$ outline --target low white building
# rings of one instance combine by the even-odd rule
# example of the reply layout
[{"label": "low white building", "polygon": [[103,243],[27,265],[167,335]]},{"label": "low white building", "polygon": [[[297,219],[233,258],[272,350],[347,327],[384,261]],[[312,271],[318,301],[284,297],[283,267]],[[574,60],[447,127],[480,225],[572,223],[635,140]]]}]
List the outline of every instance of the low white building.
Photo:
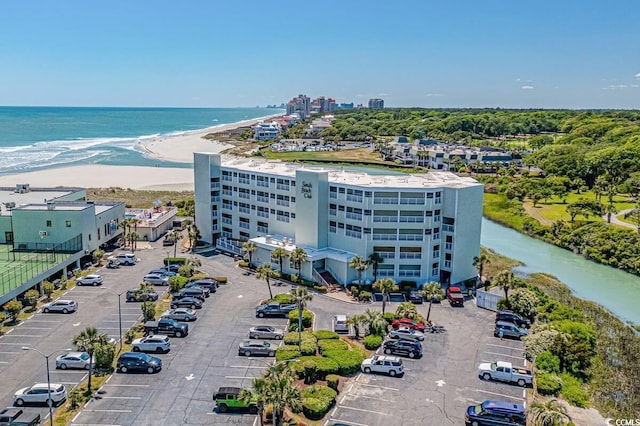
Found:
[{"label": "low white building", "polygon": [[253,126],[254,139],[259,140],[264,140],[273,139],[277,138],[280,134],[281,130],[281,126],[277,122],[274,121],[270,122],[261,122]]},{"label": "low white building", "polygon": [[[378,267],[377,276],[402,281],[413,281],[420,285],[428,282],[457,283],[476,277],[473,259],[479,252],[482,211],[483,186],[475,180],[445,172],[435,172],[417,175],[374,175],[359,171],[309,167],[276,162],[241,159],[223,162],[220,154],[194,153],[196,224],[204,240],[226,250],[241,254],[239,247],[243,241],[253,240],[259,249],[253,254],[253,263],[271,262],[270,252],[278,246],[290,252],[299,246],[307,252],[308,260],[302,266],[303,277],[320,281],[319,275],[330,273],[341,285],[350,283],[357,279],[356,271],[347,265],[354,256],[367,258],[375,251],[385,260]],[[286,260],[284,267],[285,273],[296,273],[295,265]],[[373,280],[373,272],[371,267],[363,273],[365,280]]]}]

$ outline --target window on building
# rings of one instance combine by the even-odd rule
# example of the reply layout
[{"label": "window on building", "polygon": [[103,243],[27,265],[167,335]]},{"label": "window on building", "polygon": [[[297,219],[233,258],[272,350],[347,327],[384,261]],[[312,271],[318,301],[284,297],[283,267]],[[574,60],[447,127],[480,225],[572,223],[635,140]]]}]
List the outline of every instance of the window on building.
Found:
[{"label": "window on building", "polygon": [[52,227],[52,222],[51,220],[47,220],[46,222],[46,226],[48,227]]},{"label": "window on building", "polygon": [[443,217],[442,219],[444,224],[447,225],[454,225],[455,220],[454,219],[454,218],[447,217]]},{"label": "window on building", "polygon": [[66,222],[65,223],[67,228],[70,228],[71,226],[71,220],[66,220]]}]

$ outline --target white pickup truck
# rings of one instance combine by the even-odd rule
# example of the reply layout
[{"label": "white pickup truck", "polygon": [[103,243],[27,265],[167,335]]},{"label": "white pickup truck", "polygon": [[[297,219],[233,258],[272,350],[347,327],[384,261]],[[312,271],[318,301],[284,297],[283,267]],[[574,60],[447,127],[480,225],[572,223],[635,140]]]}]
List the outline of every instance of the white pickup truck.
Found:
[{"label": "white pickup truck", "polygon": [[518,384],[518,385],[523,387],[532,383],[532,371],[521,367],[514,367],[511,362],[498,361],[493,363],[481,363],[479,366],[479,377],[485,380],[492,380]]}]

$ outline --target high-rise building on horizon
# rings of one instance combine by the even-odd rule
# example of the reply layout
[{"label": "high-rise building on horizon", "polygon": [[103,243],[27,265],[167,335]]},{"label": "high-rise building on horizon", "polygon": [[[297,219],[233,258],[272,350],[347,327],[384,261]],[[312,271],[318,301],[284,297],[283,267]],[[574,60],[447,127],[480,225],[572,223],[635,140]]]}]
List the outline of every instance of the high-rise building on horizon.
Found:
[{"label": "high-rise building on horizon", "polygon": [[384,101],[383,99],[375,98],[370,98],[368,102],[368,108],[371,109],[384,109]]},{"label": "high-rise building on horizon", "polygon": [[302,120],[308,117],[311,111],[311,100],[307,95],[300,94],[288,102],[286,108],[286,114],[290,115],[295,113],[299,115]]}]

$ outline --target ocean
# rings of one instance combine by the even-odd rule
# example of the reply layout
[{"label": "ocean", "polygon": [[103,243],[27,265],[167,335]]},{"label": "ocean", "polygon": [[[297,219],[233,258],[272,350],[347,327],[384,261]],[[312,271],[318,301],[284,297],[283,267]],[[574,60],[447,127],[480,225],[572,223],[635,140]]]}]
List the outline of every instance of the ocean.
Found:
[{"label": "ocean", "polygon": [[259,108],[128,108],[106,107],[0,107],[0,174],[16,173],[69,165],[91,164],[176,167],[190,168],[191,164],[177,163],[148,158],[135,146],[139,141],[160,136],[178,135],[182,133],[282,113],[281,109]]}]

